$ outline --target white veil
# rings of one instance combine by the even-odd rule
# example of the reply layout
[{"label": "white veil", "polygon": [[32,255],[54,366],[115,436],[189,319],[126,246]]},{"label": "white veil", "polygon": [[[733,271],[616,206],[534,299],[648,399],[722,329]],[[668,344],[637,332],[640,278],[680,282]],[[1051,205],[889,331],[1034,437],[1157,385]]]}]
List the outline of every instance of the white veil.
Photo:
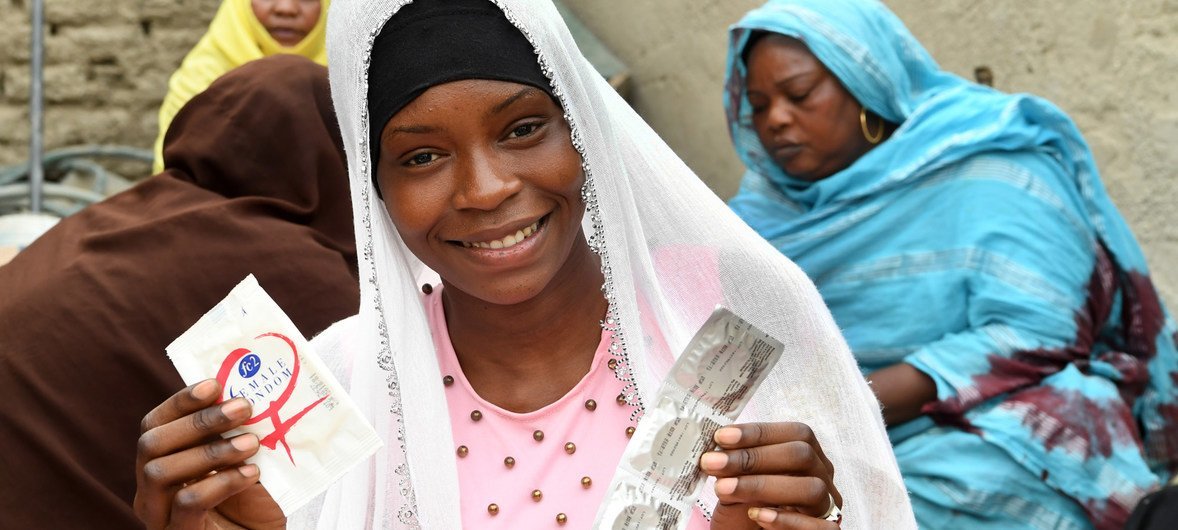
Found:
[{"label": "white veil", "polygon": [[[803,272],[739,220],[608,85],[581,54],[550,0],[495,0],[511,22],[529,38],[565,112],[586,173],[586,232],[602,259],[611,326],[617,326],[615,350],[630,400],[637,408],[655,392],[671,362],[718,302],[785,343],[786,350],[740,421],[799,421],[810,424],[836,469],[835,480],[844,498],[844,528],[915,528],[911,508],[874,398],[816,289]],[[377,33],[406,0],[334,0],[327,17],[331,90],[347,154],[360,259],[361,305],[359,314],[315,340],[322,356],[349,364],[343,381],[386,443],[374,458],[347,475],[317,503],[291,521],[317,520],[319,528],[460,528],[455,457],[441,378],[419,292],[419,279],[429,272],[405,247],[372,187],[366,95],[370,52]],[[716,503],[708,487],[705,508]]]}]

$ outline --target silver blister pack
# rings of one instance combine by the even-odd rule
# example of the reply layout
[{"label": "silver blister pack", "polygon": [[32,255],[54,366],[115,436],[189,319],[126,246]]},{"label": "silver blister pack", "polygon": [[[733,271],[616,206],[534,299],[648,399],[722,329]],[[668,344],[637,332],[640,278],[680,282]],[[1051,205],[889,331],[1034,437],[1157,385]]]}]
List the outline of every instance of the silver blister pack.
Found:
[{"label": "silver blister pack", "polygon": [[718,307],[692,339],[674,364],[640,422],[619,463],[619,467],[598,512],[594,528],[617,530],[680,530],[687,527],[694,503],[707,478],[699,468],[700,456],[715,446],[713,439],[715,431],[735,421],[765,376],[777,362],[783,350],[783,344],[722,307]]}]

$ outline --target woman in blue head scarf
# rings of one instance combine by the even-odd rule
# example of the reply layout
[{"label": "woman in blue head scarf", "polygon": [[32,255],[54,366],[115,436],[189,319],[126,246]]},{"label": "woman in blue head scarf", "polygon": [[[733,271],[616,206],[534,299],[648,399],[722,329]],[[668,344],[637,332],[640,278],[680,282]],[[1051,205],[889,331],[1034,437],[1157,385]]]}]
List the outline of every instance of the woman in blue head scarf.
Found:
[{"label": "woman in blue head scarf", "polygon": [[883,405],[896,453],[923,528],[1120,528],[1138,499],[1174,474],[1178,461],[1178,365],[1174,324],[1154,290],[1141,249],[1102,186],[1091,153],[1073,122],[1050,102],[1032,96],[1003,94],[944,72],[892,12],[876,0],[774,0],[749,13],[731,29],[725,102],[732,139],[748,171],[730,206],[757,231],[806,270],[817,283]]}]

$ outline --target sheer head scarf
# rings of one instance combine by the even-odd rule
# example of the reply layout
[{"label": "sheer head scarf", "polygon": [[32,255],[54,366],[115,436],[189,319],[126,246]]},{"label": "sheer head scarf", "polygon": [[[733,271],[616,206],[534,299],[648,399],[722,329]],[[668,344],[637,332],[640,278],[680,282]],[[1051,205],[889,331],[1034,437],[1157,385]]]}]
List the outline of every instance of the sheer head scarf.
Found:
[{"label": "sheer head scarf", "polygon": [[283,46],[272,37],[254,14],[250,0],[223,0],[206,33],[184,59],[180,67],[170,78],[168,92],[161,105],[159,117],[159,131],[154,145],[155,159],[153,174],[163,170],[162,153],[164,138],[174,116],[192,97],[206,89],[212,82],[229,71],[254,60],[273,55],[290,54],[303,56],[325,66],[327,57],[325,41],[326,16],[331,0],[321,0],[320,17],[310,32],[296,45],[291,47]]},{"label": "sheer head scarf", "polygon": [[[570,125],[573,145],[582,154],[587,208],[584,224],[592,246],[601,258],[610,310],[604,325],[614,328],[620,376],[628,382],[624,395],[638,413],[656,390],[672,360],[719,302],[786,343],[785,355],[744,414],[742,421],[800,421],[811,425],[837,469],[835,479],[844,497],[847,528],[913,528],[913,515],[881,422],[878,406],[814,286],[799,269],[745,226],[625,103],[582,56],[554,6],[547,0],[519,0],[494,2],[530,42]],[[348,340],[333,344],[323,339],[320,350],[325,357],[343,356],[352,367],[344,382],[387,443],[368,465],[356,469],[329,490],[318,507],[297,515],[315,520],[320,528],[460,528],[456,466],[441,376],[419,293],[418,277],[429,272],[406,248],[372,186],[366,95],[373,38],[406,1],[335,0],[328,21],[330,80],[348,162],[360,259],[361,309]]]}]

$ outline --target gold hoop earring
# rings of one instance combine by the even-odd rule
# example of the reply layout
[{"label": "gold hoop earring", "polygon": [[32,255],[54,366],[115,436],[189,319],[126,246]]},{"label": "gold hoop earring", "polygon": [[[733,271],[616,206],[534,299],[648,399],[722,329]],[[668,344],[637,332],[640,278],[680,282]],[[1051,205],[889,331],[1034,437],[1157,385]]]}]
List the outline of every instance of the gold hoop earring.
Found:
[{"label": "gold hoop earring", "polygon": [[867,112],[865,107],[861,107],[860,122],[862,131],[866,140],[873,145],[877,144],[882,140],[885,129],[885,125],[881,117],[879,129],[874,135],[869,131],[867,121]]}]

